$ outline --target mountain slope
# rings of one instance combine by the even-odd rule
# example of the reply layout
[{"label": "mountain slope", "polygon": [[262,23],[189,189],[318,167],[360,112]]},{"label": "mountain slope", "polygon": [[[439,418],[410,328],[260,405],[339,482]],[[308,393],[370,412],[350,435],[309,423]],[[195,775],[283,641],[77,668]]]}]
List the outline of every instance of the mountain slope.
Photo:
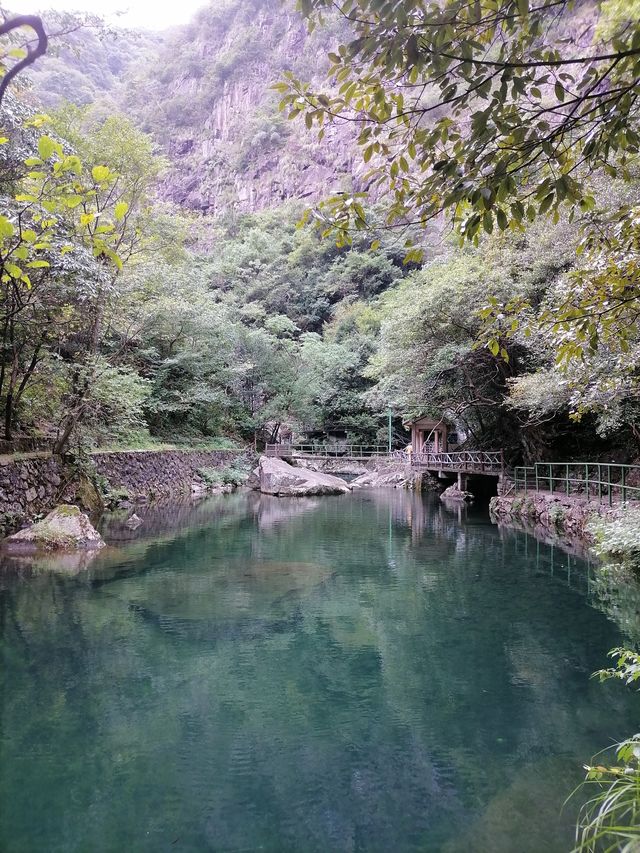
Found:
[{"label": "mountain slope", "polygon": [[[56,108],[61,102],[69,101],[78,105],[107,101],[113,108],[119,99],[117,94],[121,79],[131,65],[144,63],[147,58],[157,55],[163,37],[159,34],[148,32],[133,32],[128,30],[108,29],[86,22],[81,26],[69,15],[45,16],[45,25],[50,37],[49,50],[27,72],[39,104],[48,109]],[[66,33],[57,37],[60,32]]]},{"label": "mountain slope", "polygon": [[152,63],[133,66],[122,92],[122,106],[164,148],[172,165],[161,187],[162,196],[182,206],[213,215],[248,212],[269,208],[291,197],[313,200],[351,185],[354,166],[351,126],[329,126],[321,146],[300,122],[287,122],[277,110],[278,96],[271,88],[285,69],[300,72],[313,79],[325,74],[327,53],[338,38],[337,22],[309,35],[301,18],[274,0],[231,0],[225,7],[213,4],[200,11],[188,26],[170,35]]}]

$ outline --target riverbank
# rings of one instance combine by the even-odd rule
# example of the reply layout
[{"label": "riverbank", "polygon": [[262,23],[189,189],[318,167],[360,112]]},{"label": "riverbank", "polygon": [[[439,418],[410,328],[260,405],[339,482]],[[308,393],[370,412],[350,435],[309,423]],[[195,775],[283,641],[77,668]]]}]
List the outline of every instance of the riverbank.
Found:
[{"label": "riverbank", "polygon": [[546,492],[517,492],[492,498],[489,505],[491,518],[495,523],[502,525],[515,523],[523,527],[543,541],[553,540],[579,552],[587,553],[595,543],[594,534],[589,528],[595,519],[615,520],[625,513],[625,507],[621,505],[611,507],[606,503],[573,495],[568,496]]},{"label": "riverbank", "polygon": [[5,532],[34,519],[61,503],[73,503],[92,513],[104,508],[105,501],[146,501],[159,497],[169,497],[191,494],[194,484],[201,486],[200,491],[206,491],[206,479],[201,472],[228,468],[249,467],[254,455],[248,450],[150,450],[146,451],[119,451],[94,453],[82,460],[70,461],[49,454],[39,453],[0,457],[0,528]]}]

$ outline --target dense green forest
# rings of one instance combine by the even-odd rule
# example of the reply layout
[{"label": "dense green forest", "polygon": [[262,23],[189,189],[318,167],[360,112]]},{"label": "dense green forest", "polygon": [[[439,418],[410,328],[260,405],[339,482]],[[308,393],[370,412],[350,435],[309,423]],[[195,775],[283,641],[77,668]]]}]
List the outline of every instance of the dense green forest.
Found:
[{"label": "dense green forest", "polygon": [[[155,442],[269,440],[286,423],[296,434],[322,436],[338,430],[363,443],[384,439],[388,409],[393,410],[397,442],[403,441],[402,416],[421,413],[452,417],[474,447],[506,447],[510,461],[584,456],[631,461],[640,451],[637,378],[640,343],[637,324],[638,194],[637,140],[629,123],[613,148],[623,155],[623,167],[584,163],[590,194],[577,193],[574,173],[530,215],[514,190],[508,221],[499,188],[486,187],[484,214],[452,222],[444,205],[434,217],[424,197],[397,188],[398,171],[410,170],[406,157],[382,137],[361,157],[362,140],[347,121],[310,131],[330,102],[309,94],[311,120],[288,120],[306,110],[281,94],[300,86],[297,74],[339,97],[332,48],[351,37],[348,20],[329,14],[309,34],[301,16],[268,0],[232,1],[206,6],[187,27],[156,37],[103,29],[93,18],[70,24],[52,16],[50,52],[12,87],[2,102],[0,249],[3,263],[0,385],[5,439],[36,438],[60,451],[75,446],[151,445]],[[600,7],[580,3],[559,30],[574,52],[624,26],[630,12],[609,0]],[[354,231],[340,215],[344,203],[357,213]],[[608,233],[606,242],[593,243],[593,222]],[[330,214],[306,210],[329,197]],[[603,220],[602,211],[626,211],[626,218]],[[467,100],[455,106],[467,117],[475,106]],[[428,90],[422,97],[439,108],[437,97]],[[422,214],[411,224],[411,206]],[[391,195],[379,176],[393,182]]]}]

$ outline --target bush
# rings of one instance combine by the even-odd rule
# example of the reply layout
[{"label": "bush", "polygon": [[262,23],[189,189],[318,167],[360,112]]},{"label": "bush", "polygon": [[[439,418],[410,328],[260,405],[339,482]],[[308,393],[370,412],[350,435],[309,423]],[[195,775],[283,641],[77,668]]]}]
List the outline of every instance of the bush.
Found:
[{"label": "bush", "polygon": [[620,561],[640,569],[640,509],[626,507],[620,516],[612,518],[595,518],[588,525],[588,531],[594,537],[595,541],[593,548],[598,557],[606,561]]},{"label": "bush", "polygon": [[[600,763],[586,767],[587,777],[578,790],[583,790],[585,786],[595,787],[596,792],[581,809],[576,830],[576,845],[573,853],[591,853],[600,850],[613,850],[628,851],[637,850],[640,839],[640,734],[636,734],[616,747],[616,765],[606,766]],[[640,655],[632,651],[620,648],[610,651],[610,656],[617,659],[614,667],[595,673],[602,680],[617,679],[628,685],[634,685],[640,678]]]},{"label": "bush", "polygon": [[245,482],[249,473],[245,470],[231,466],[219,468],[213,468],[207,467],[198,469],[198,473],[207,486],[212,487],[223,485],[227,485],[240,486]]},{"label": "bush", "polygon": [[565,518],[565,513],[562,507],[557,505],[552,505],[549,509],[548,514],[549,520],[557,530],[562,530]]}]

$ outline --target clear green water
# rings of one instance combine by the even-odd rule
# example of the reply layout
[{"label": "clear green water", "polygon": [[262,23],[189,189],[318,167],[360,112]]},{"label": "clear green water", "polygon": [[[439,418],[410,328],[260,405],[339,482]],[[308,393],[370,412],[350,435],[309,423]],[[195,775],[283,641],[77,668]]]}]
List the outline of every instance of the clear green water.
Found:
[{"label": "clear green water", "polygon": [[144,525],[133,534],[117,518],[107,519],[104,530],[112,546],[82,572],[35,573],[27,567],[8,566],[0,577],[0,851],[35,851],[471,851],[551,853],[570,849],[573,810],[561,804],[581,775],[581,765],[598,749],[637,730],[639,699],[619,685],[602,685],[588,678],[622,637],[593,596],[586,566],[519,533],[499,532],[481,512],[449,511],[435,501],[395,490],[319,499],[286,500],[238,494],[192,507],[149,511]]}]

